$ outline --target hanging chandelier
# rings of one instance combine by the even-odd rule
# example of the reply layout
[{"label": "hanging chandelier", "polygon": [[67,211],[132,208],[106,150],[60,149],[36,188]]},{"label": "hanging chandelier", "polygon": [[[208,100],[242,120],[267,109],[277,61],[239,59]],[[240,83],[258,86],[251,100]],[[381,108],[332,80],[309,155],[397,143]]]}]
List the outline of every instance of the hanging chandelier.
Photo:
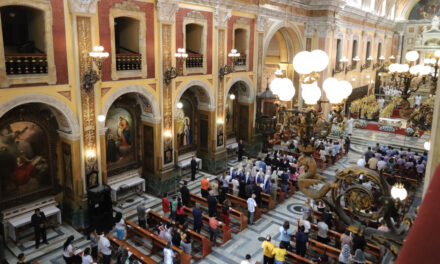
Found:
[{"label": "hanging chandelier", "polygon": [[295,94],[295,88],[291,80],[287,78],[282,78],[283,73],[279,68],[275,73],[275,78],[271,81],[270,88],[273,93],[273,94],[277,95],[279,100],[284,101],[291,101]]}]

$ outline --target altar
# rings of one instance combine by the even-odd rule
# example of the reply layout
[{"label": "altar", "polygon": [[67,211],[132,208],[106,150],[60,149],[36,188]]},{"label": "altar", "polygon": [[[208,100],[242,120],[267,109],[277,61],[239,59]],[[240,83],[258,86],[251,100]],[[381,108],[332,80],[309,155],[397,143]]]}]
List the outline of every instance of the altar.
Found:
[{"label": "altar", "polygon": [[60,225],[62,222],[61,211],[58,207],[54,197],[45,197],[47,198],[40,199],[31,203],[7,209],[1,212],[1,219],[3,227],[3,232],[5,239],[8,238],[15,242],[17,242],[23,237],[34,231],[34,230],[31,224],[31,218],[34,213],[35,209],[39,208],[41,212],[45,214],[47,222],[47,227]]},{"label": "altar", "polygon": [[399,118],[386,118],[380,117],[378,123],[381,126],[391,126],[395,128],[406,129],[407,125],[407,120]]},{"label": "altar", "polygon": [[145,181],[139,174],[138,169],[134,170],[128,171],[113,177],[109,178],[108,184],[111,189],[111,198],[113,202],[117,202],[128,197],[129,196],[135,194],[140,194],[145,192]]}]

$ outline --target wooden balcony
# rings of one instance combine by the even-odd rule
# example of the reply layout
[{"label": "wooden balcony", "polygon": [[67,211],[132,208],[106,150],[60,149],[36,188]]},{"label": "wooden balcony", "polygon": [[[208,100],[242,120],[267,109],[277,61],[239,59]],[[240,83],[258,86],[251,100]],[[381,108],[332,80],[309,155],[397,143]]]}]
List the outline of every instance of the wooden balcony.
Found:
[{"label": "wooden balcony", "polygon": [[186,68],[203,68],[203,54],[198,54],[188,53],[188,56],[186,60]]},{"label": "wooden balcony", "polygon": [[141,54],[131,53],[119,53],[117,54],[116,55],[116,70],[119,71],[142,70],[142,56]]},{"label": "wooden balcony", "polygon": [[48,74],[47,58],[46,54],[40,53],[7,53],[5,56],[5,63],[7,76],[8,75],[34,74]]}]

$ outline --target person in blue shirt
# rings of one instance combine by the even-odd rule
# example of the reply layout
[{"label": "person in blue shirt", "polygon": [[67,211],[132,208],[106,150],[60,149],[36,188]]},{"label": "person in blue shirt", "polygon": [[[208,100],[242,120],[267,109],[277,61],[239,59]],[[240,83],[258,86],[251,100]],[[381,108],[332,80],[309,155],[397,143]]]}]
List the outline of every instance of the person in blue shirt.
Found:
[{"label": "person in blue shirt", "polygon": [[285,199],[287,199],[288,183],[289,176],[288,175],[286,172],[286,169],[284,169],[282,174],[281,175],[281,188],[284,193]]},{"label": "person in blue shirt", "polygon": [[288,221],[285,221],[283,225],[283,226],[280,227],[280,247],[283,246],[289,251],[291,251],[291,247],[290,243],[292,234],[292,230],[290,229],[290,225]]},{"label": "person in blue shirt", "polygon": [[202,220],[202,212],[199,208],[199,204],[196,203],[196,204],[192,211],[193,216],[194,220],[194,231],[195,231],[200,234],[203,223]]}]

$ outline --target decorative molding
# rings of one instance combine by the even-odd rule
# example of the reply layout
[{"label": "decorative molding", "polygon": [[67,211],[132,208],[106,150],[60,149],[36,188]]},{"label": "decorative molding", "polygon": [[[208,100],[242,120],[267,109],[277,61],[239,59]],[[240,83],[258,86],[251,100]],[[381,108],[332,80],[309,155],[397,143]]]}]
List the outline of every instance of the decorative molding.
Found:
[{"label": "decorative molding", "polygon": [[191,18],[195,19],[206,20],[205,16],[201,13],[198,11],[190,11],[192,12],[188,12],[185,16],[185,18]]},{"label": "decorative molding", "polygon": [[256,28],[258,32],[264,32],[269,23],[269,18],[267,16],[259,15],[257,17],[256,26],[257,24]]},{"label": "decorative molding", "polygon": [[249,21],[246,19],[242,17],[241,17],[235,21],[234,24],[235,25],[239,27],[241,27],[239,26],[245,27],[249,26]]},{"label": "decorative molding", "polygon": [[217,7],[214,14],[215,18],[215,25],[218,27],[227,27],[227,24],[230,17],[232,16],[231,9],[229,9]]},{"label": "decorative molding", "polygon": [[57,92],[57,93],[63,96],[69,100],[70,102],[71,100],[71,91],[61,91]]},{"label": "decorative molding", "polygon": [[101,0],[68,0],[68,2],[71,13],[88,13],[92,14],[96,13],[97,5],[97,3]]},{"label": "decorative molding", "polygon": [[117,90],[108,97],[108,98],[104,103],[102,107],[101,114],[106,116],[110,108],[115,101],[120,97],[125,94],[132,93],[136,93],[141,95],[145,97],[151,105],[154,118],[161,118],[160,109],[159,104],[152,93],[145,88],[137,85],[128,85],[123,87],[122,87]]},{"label": "decorative molding", "polygon": [[59,111],[67,121],[69,127],[67,128],[71,134],[80,134],[81,132],[79,123],[77,119],[69,107],[64,103],[58,99],[44,94],[34,93],[28,93],[11,98],[13,99],[8,100],[0,105],[0,117],[4,116],[7,112],[18,106],[30,103],[41,103],[51,107]]},{"label": "decorative molding", "polygon": [[[165,135],[166,132],[173,132],[173,121],[172,117],[173,113],[172,100],[172,82],[168,84],[164,83],[162,88],[163,92],[162,104],[163,122],[163,130],[162,135]],[[161,42],[162,58],[162,73],[172,66],[172,51],[171,49],[172,25],[167,23],[166,25],[165,23],[161,25],[161,34],[160,38]],[[173,164],[174,157],[173,148],[173,137],[166,137],[163,141],[163,156],[162,160],[164,165],[169,164]],[[170,12],[174,12],[172,16],[172,20],[168,20],[171,19],[170,15],[166,21],[170,22],[174,21],[175,16],[175,12],[178,8],[175,2],[175,9],[173,9],[167,5]],[[158,2],[158,9],[160,4],[164,5],[165,0]],[[165,158],[168,152],[169,158]],[[164,11],[166,9],[162,9],[159,13]]]},{"label": "decorative molding", "polygon": [[311,38],[313,37],[316,30],[315,24],[311,23],[305,23],[305,30],[304,34],[306,38]]},{"label": "decorative molding", "polygon": [[150,83],[152,84],[148,84],[155,92],[156,90],[156,83]]},{"label": "decorative molding", "polygon": [[245,76],[235,76],[229,83],[227,89],[225,90],[224,97],[224,104],[226,105],[228,97],[228,94],[233,85],[239,82],[246,84],[246,94],[244,97],[242,96],[239,97],[240,102],[245,102],[250,103],[254,102],[254,101],[256,97],[255,92],[255,88],[249,78]]},{"label": "decorative molding", "polygon": [[205,82],[200,80],[195,79],[186,83],[180,88],[179,89],[177,94],[175,98],[175,102],[173,105],[173,112],[176,113],[177,111],[177,103],[180,99],[184,92],[190,88],[195,86],[198,90],[197,89],[198,103],[199,109],[204,110],[211,111],[215,110],[215,98],[213,93],[209,85]]},{"label": "decorative molding", "polygon": [[77,134],[73,134],[65,132],[66,131],[57,130],[58,134],[60,137],[61,138],[74,142],[72,141],[76,141],[80,139],[81,135],[79,133]]},{"label": "decorative molding", "polygon": [[340,28],[339,26],[333,26],[330,24],[319,24],[317,27],[318,37],[328,37],[333,29],[334,33],[335,31],[335,35],[343,35],[343,33]]},{"label": "decorative molding", "polygon": [[171,23],[175,21],[175,16],[179,8],[178,4],[176,0],[158,0],[157,2],[158,20],[164,22],[169,22]]},{"label": "decorative molding", "polygon": [[111,90],[111,87],[101,87],[101,97],[103,98],[105,95],[106,94]]},{"label": "decorative molding", "polygon": [[114,8],[130,11],[141,11],[140,7],[136,4],[130,0],[128,0],[126,1],[114,4]]}]

